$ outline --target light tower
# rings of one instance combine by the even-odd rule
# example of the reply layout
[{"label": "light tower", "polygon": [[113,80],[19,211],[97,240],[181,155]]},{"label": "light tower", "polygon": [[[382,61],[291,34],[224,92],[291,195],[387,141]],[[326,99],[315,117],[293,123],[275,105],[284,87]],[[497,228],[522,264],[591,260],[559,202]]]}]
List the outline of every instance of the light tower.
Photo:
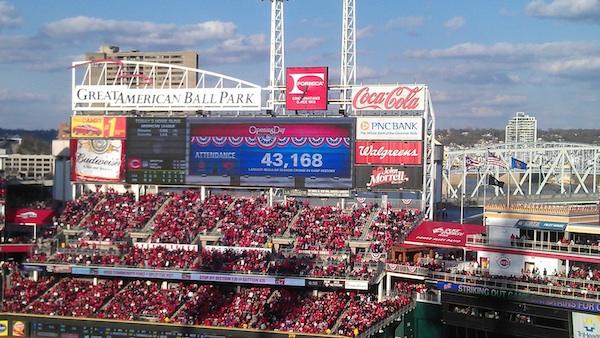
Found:
[{"label": "light tower", "polygon": [[270,89],[268,107],[274,115],[285,114],[285,74],[284,51],[284,0],[271,0],[271,9],[270,54],[270,78],[269,87]]},{"label": "light tower", "polygon": [[356,39],[355,16],[355,0],[342,0],[343,2],[342,40],[341,57],[341,64],[340,85],[341,89],[340,96],[340,111],[342,111],[347,115],[352,107],[350,103],[352,86],[356,84]]}]

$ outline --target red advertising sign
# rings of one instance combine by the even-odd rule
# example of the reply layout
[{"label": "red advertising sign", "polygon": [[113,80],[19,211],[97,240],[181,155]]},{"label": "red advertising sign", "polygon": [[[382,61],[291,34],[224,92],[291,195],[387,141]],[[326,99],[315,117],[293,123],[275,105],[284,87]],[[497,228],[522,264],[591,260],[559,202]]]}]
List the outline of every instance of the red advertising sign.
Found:
[{"label": "red advertising sign", "polygon": [[356,141],[356,160],[355,164],[385,164],[408,165],[422,165],[422,142],[407,142],[373,141]]},{"label": "red advertising sign", "polygon": [[53,209],[49,208],[40,209],[30,208],[19,208],[17,209],[8,209],[6,213],[6,223],[27,224],[34,224],[39,225],[48,224],[52,224],[52,219],[55,214]]},{"label": "red advertising sign", "polygon": [[126,138],[126,117],[120,116],[72,116],[71,121],[71,138],[84,138],[88,139],[95,138]]},{"label": "red advertising sign", "polygon": [[468,224],[463,224],[448,222],[424,221],[412,231],[406,239],[405,243],[411,244],[446,247],[464,247],[466,243],[466,235],[480,234],[485,232],[485,227],[480,225]]},{"label": "red advertising sign", "polygon": [[286,110],[327,110],[328,80],[328,67],[287,67],[286,84]]},{"label": "red advertising sign", "polygon": [[421,85],[373,85],[369,86],[354,87],[352,94],[352,108],[357,111],[362,110],[404,111],[409,111],[424,110],[425,106],[425,86]]}]

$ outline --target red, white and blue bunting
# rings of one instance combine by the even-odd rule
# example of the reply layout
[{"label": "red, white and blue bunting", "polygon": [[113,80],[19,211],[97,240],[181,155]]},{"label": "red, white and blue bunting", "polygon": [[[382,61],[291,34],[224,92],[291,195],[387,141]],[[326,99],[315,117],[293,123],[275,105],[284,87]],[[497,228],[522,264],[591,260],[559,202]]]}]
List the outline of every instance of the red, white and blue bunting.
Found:
[{"label": "red, white and blue bunting", "polygon": [[245,145],[252,146],[257,146],[263,149],[270,149],[285,146],[291,144],[298,147],[309,145],[313,147],[320,147],[324,145],[335,148],[342,146],[346,147],[350,146],[350,137],[284,137],[278,138],[270,136],[250,137],[224,136],[192,136],[191,141],[192,145],[206,146],[215,145],[220,147],[225,146],[230,146],[237,147]]}]

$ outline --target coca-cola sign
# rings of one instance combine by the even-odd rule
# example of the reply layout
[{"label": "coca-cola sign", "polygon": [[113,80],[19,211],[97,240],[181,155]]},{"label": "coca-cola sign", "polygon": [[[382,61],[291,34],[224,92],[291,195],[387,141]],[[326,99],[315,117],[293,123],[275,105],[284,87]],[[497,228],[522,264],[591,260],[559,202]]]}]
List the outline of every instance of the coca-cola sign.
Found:
[{"label": "coca-cola sign", "polygon": [[397,142],[375,141],[356,141],[356,159],[355,164],[385,164],[408,165],[422,165],[422,142]]},{"label": "coca-cola sign", "polygon": [[415,111],[424,110],[425,104],[425,97],[426,87],[423,85],[372,85],[353,88],[352,97],[352,106],[353,110],[371,110],[394,111]]},{"label": "coca-cola sign", "polygon": [[328,101],[328,67],[287,67],[286,84],[286,110],[326,110]]},{"label": "coca-cola sign", "polygon": [[419,141],[423,139],[423,119],[419,117],[357,117],[356,132],[356,140],[389,140],[412,141]]},{"label": "coca-cola sign", "polygon": [[382,191],[383,190],[397,190],[401,189],[410,190],[421,190],[423,182],[422,167],[418,166],[356,166],[356,188],[360,190]]}]

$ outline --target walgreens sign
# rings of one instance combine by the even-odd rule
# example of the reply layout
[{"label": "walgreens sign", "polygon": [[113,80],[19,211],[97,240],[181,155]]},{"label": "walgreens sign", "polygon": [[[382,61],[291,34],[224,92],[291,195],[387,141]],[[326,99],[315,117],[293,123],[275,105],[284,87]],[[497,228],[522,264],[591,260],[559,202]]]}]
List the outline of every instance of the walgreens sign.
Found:
[{"label": "walgreens sign", "polygon": [[425,106],[425,98],[426,86],[422,85],[372,85],[352,88],[352,106],[353,110],[368,110],[397,111],[415,111],[424,110]]},{"label": "walgreens sign", "polygon": [[412,141],[419,141],[423,139],[423,122],[422,118],[418,117],[357,117],[356,140],[389,140]]},{"label": "walgreens sign", "polygon": [[286,83],[286,110],[327,110],[328,81],[328,67],[291,67],[287,68]]},{"label": "walgreens sign", "polygon": [[374,141],[356,141],[356,164],[386,164],[409,165],[422,165],[422,142],[396,142]]}]

